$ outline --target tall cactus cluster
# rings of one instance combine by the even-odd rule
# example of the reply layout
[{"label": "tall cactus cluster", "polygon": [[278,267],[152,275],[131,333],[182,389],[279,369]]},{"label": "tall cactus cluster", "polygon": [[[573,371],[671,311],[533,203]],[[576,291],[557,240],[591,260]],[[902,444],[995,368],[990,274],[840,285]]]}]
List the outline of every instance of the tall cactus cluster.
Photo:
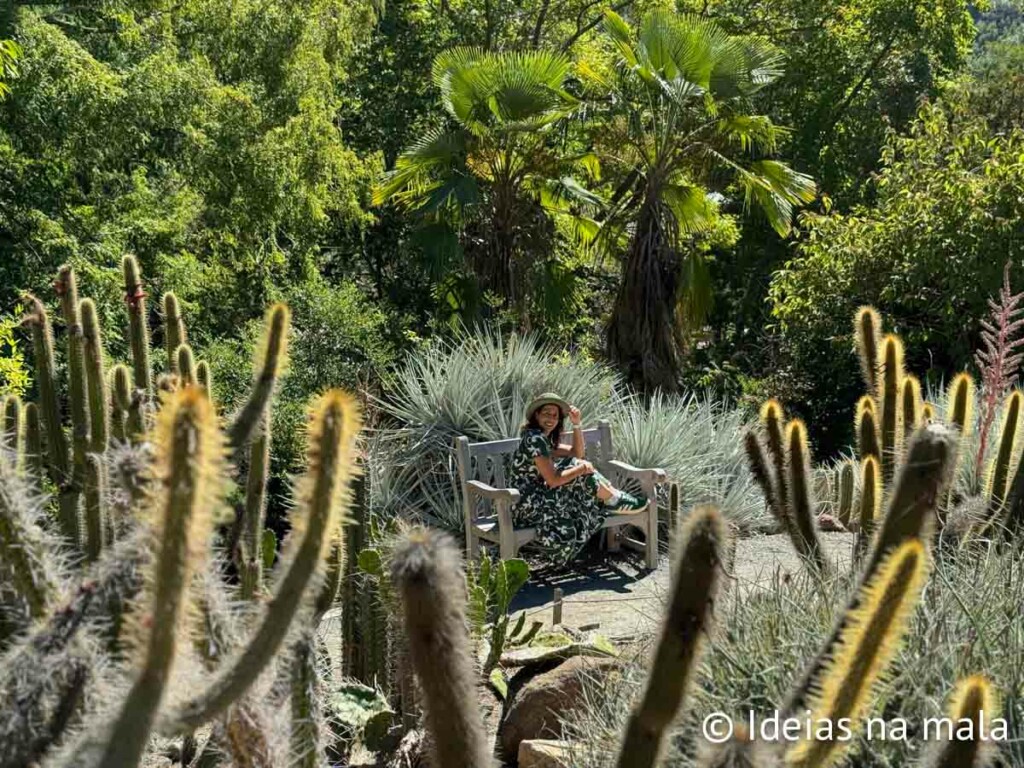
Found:
[{"label": "tall cactus cluster", "polygon": [[[332,389],[310,403],[305,470],[297,480],[289,532],[274,572],[265,572],[262,554],[272,395],[286,356],[290,316],[283,304],[270,309],[249,395],[236,413],[221,415],[212,398],[210,366],[194,358],[178,300],[172,293],[163,296],[163,337],[168,350],[166,371],[152,369],[146,291],[134,257],[122,262],[132,365],[108,365],[96,305],[79,297],[74,270],[62,267],[55,283],[66,337],[66,385],[60,386],[53,330],[44,302],[30,295],[24,326],[31,332],[39,401],[4,400],[0,457],[0,696],[0,766],[133,766],[142,764],[156,737],[183,738],[181,754],[196,765],[321,765],[325,745],[315,626],[340,593],[352,484],[358,473],[354,443],[361,428],[361,412],[352,396]],[[245,470],[244,497],[233,506],[227,497],[238,469]],[[210,734],[196,756],[196,731]],[[225,529],[240,531],[235,550]]]}]

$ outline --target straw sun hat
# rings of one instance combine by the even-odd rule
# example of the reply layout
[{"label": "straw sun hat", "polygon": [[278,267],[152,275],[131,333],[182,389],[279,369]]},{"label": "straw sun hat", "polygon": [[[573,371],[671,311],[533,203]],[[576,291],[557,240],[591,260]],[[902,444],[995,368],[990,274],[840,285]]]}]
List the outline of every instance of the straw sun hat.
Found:
[{"label": "straw sun hat", "polygon": [[569,413],[569,405],[566,400],[556,393],[548,392],[540,395],[532,400],[527,407],[525,413],[526,418],[529,419],[537,409],[549,404],[555,404],[559,407],[563,420]]}]

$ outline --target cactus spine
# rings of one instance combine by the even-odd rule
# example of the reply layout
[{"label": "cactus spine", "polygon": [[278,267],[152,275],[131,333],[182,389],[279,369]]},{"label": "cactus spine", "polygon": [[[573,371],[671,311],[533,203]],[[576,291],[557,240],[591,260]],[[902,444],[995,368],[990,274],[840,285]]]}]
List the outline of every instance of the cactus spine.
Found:
[{"label": "cactus spine", "polygon": [[447,534],[416,528],[408,534],[394,552],[391,562],[391,577],[400,594],[411,660],[424,695],[427,726],[433,738],[434,765],[485,768],[492,762],[476,698],[476,674],[472,663],[466,615],[464,580],[458,550]]},{"label": "cactus spine", "polygon": [[25,449],[24,445],[25,433],[22,414],[23,410],[20,398],[15,395],[10,395],[2,400],[2,429],[3,438],[2,442],[11,453],[16,463],[15,468],[19,473],[24,470],[25,462]]},{"label": "cactus spine", "polygon": [[[881,563],[876,575],[860,590],[857,605],[848,611],[842,632],[821,677],[820,688],[811,700],[811,721],[837,723],[844,719],[857,724],[870,709],[872,689],[883,671],[893,657],[924,584],[927,570],[927,554],[922,542],[911,539],[900,545]],[[848,740],[817,739],[799,741],[786,754],[786,765],[795,768],[828,768],[841,757]]]},{"label": "cactus spine", "polygon": [[148,587],[140,607],[144,611],[141,670],[112,726],[98,766],[135,765],[141,758],[177,654],[179,635],[188,612],[191,575],[200,569],[206,557],[208,533],[212,524],[211,508],[216,504],[220,466],[223,454],[222,439],[216,424],[216,417],[207,399],[198,388],[187,388],[174,394],[160,411],[155,430],[156,466],[161,482],[157,483],[156,516],[151,525],[156,555]]},{"label": "cactus spine", "polygon": [[[765,428],[769,453],[775,468],[776,476],[777,505],[785,516],[789,503],[789,496],[788,479],[786,471],[786,456],[784,434],[784,412],[780,403],[776,400],[771,399],[764,404],[761,410],[761,418]],[[786,526],[791,527],[791,521],[787,521]]]},{"label": "cactus spine", "polygon": [[342,509],[348,502],[348,485],[354,473],[353,440],[361,425],[359,410],[353,398],[344,392],[333,390],[326,393],[314,404],[308,433],[307,469],[299,484],[297,510],[292,521],[292,530],[284,557],[285,569],[251,638],[242,649],[216,676],[207,689],[170,715],[162,729],[181,733],[193,730],[221,712],[246,691],[279,648],[296,613],[311,601],[302,599],[311,581],[316,583],[322,575],[329,546],[341,523]]},{"label": "cactus spine", "polygon": [[84,487],[86,455],[89,447],[90,428],[85,379],[85,357],[83,331],[79,306],[76,275],[68,264],[60,268],[55,287],[60,300],[68,334],[68,351],[69,395],[71,419],[73,456],[71,482],[67,490],[77,509],[81,492]]},{"label": "cactus spine", "polygon": [[125,366],[119,365],[113,368],[114,400],[116,407],[116,416],[115,420],[119,425],[123,422],[125,439],[134,442],[140,439],[145,431],[145,425],[142,398],[138,392],[133,392],[131,382],[131,374]]},{"label": "cactus spine", "polygon": [[928,768],[981,768],[989,764],[994,750],[981,737],[982,725],[981,720],[987,714],[989,720],[993,719],[993,713],[998,711],[997,698],[990,682],[984,676],[974,675],[959,681],[950,699],[948,707],[948,716],[955,724],[958,732],[963,721],[970,721],[972,738],[959,738],[958,734],[940,744],[925,763]]},{"label": "cactus spine", "polygon": [[45,537],[31,510],[33,496],[23,479],[18,476],[4,453],[0,452],[0,561],[11,578],[16,592],[27,607],[28,616],[36,620],[46,615],[47,608],[57,594],[58,584],[56,575],[53,571],[52,556],[46,545]]},{"label": "cactus spine", "polygon": [[955,376],[949,387],[946,421],[957,427],[963,437],[969,435],[973,428],[973,413],[975,384],[973,379],[966,371]]},{"label": "cactus spine", "polygon": [[651,768],[657,764],[662,753],[665,731],[684,701],[700,653],[701,637],[706,631],[720,579],[720,568],[727,546],[724,522],[718,509],[703,505],[693,510],[683,530],[668,609],[643,696],[629,717],[617,761],[618,768]]},{"label": "cactus spine", "polygon": [[196,380],[199,385],[203,387],[212,401],[212,377],[208,363],[205,361],[199,361],[196,366]]},{"label": "cactus spine", "polygon": [[34,476],[36,483],[42,483],[44,471],[43,459],[42,434],[39,416],[39,407],[32,402],[25,404],[24,411],[25,454],[28,467]]}]

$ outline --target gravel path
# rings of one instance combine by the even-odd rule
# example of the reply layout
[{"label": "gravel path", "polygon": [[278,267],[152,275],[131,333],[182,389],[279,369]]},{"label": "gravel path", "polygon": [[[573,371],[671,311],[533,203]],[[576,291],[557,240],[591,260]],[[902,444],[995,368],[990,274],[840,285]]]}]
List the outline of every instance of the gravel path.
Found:
[{"label": "gravel path", "polygon": [[[609,638],[624,640],[654,630],[658,624],[669,585],[668,560],[663,554],[658,569],[652,572],[641,570],[642,560],[638,554],[597,554],[574,572],[562,575],[532,574],[530,583],[520,591],[512,607],[515,612],[527,610],[529,620],[542,620],[546,628],[552,625],[554,588],[562,588],[562,623],[579,629],[597,624],[596,631]],[[787,536],[783,534],[753,536],[738,540],[731,589],[741,592],[769,588],[777,571],[782,575],[797,572],[802,566]],[[850,559],[854,538],[851,533],[821,533],[820,537],[828,559],[843,568]]]}]

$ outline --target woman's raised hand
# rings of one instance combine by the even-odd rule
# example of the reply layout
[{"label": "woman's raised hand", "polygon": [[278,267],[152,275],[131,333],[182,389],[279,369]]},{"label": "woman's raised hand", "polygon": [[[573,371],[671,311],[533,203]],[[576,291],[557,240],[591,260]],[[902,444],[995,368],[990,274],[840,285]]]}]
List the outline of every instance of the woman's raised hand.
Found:
[{"label": "woman's raised hand", "polygon": [[569,405],[569,415],[571,423],[575,426],[579,426],[581,423],[581,412],[579,408],[573,405]]}]

